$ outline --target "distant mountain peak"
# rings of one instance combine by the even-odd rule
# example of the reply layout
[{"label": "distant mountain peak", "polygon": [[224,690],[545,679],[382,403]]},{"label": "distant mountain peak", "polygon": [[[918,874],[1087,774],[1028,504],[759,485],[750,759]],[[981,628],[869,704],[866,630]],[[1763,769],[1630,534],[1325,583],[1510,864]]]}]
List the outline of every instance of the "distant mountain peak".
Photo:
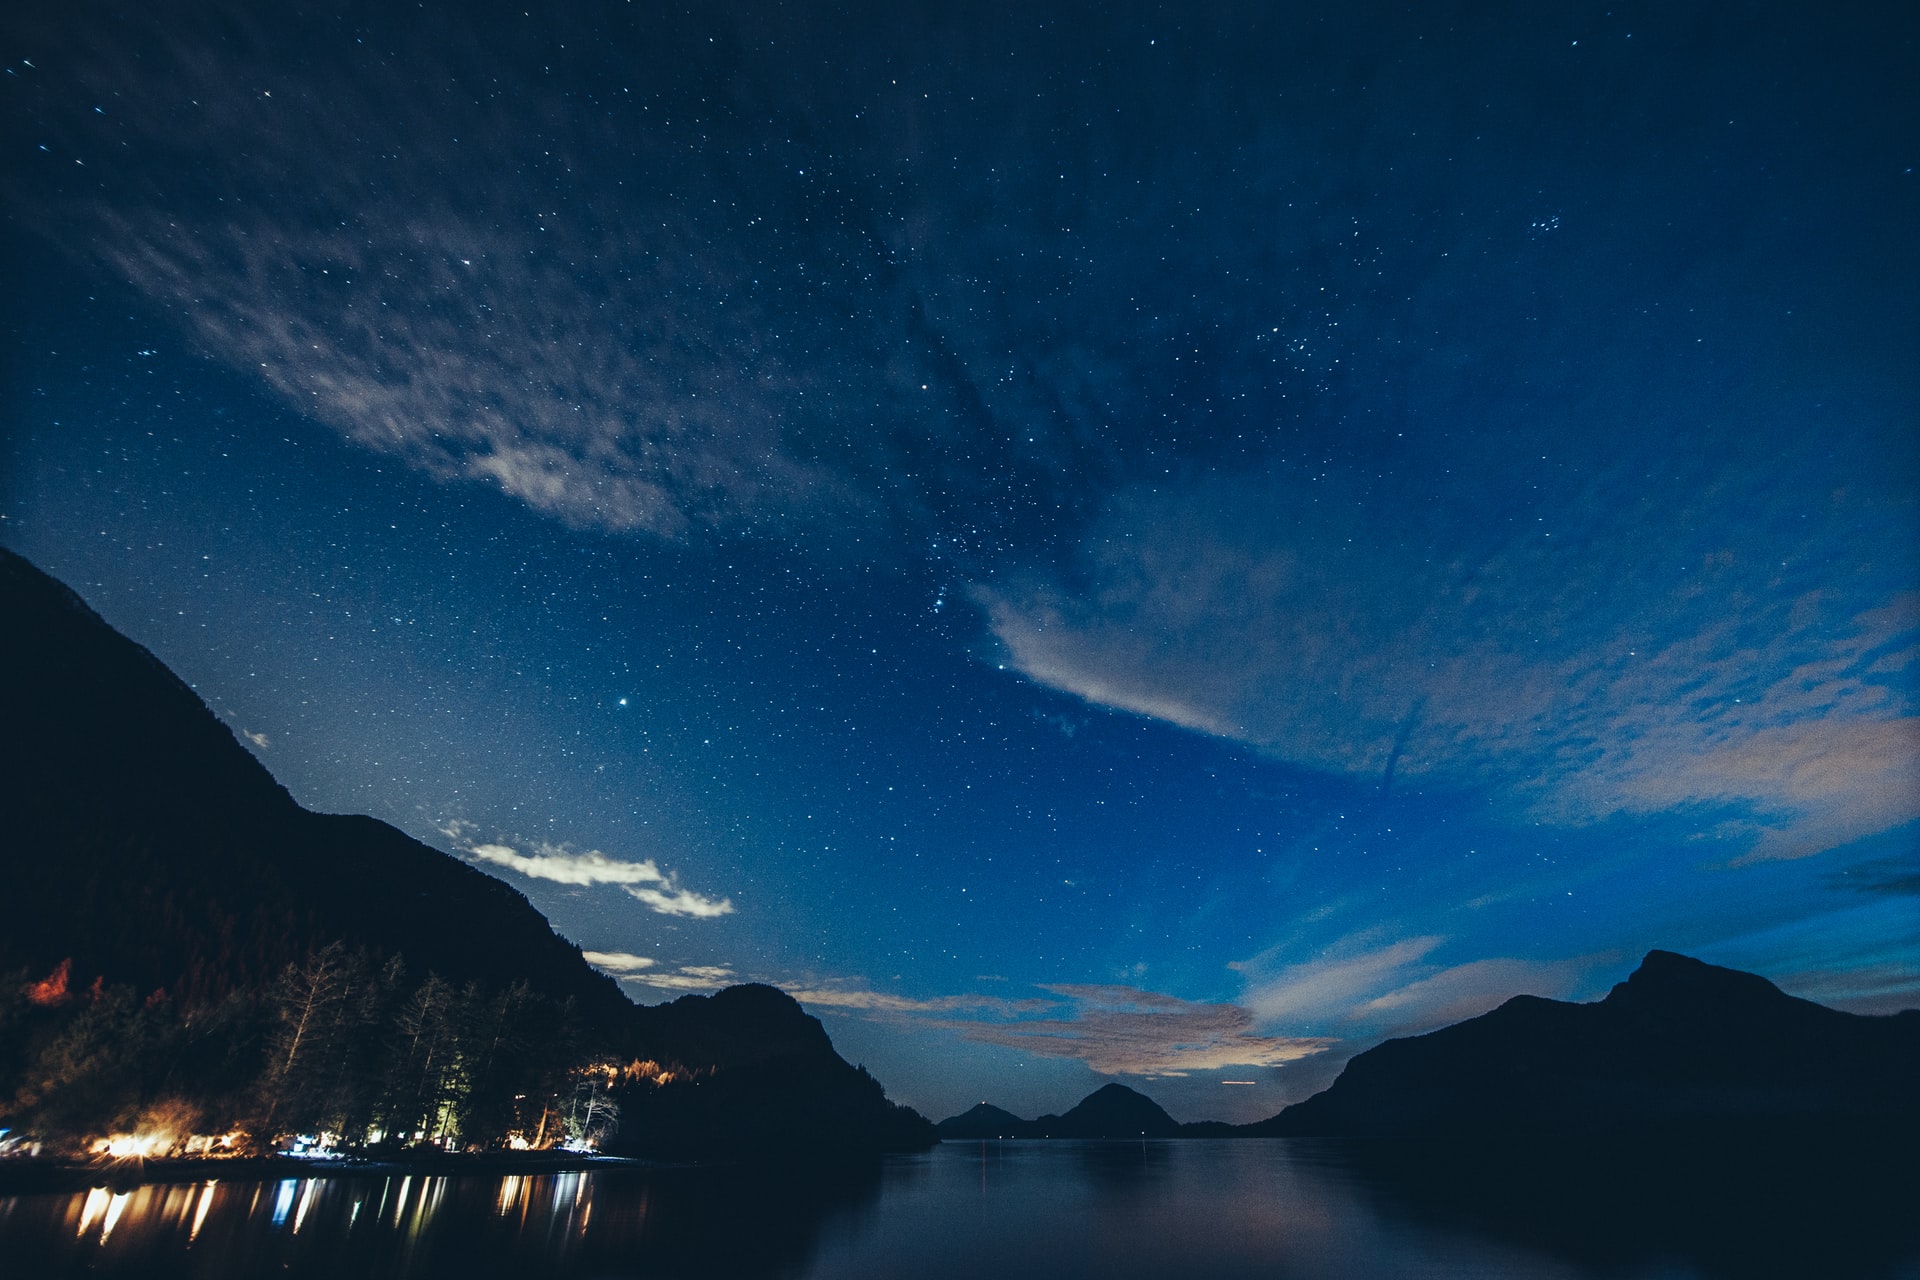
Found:
[{"label": "distant mountain peak", "polygon": [[1080,1106],[1085,1106],[1097,1100],[1106,1100],[1115,1101],[1123,1099],[1137,1099],[1143,1102],[1152,1102],[1144,1094],[1117,1082],[1110,1082],[1096,1090],[1081,1102]]},{"label": "distant mountain peak", "polygon": [[966,1111],[940,1122],[938,1129],[942,1136],[960,1139],[1033,1136],[1034,1124],[992,1104],[982,1101]]},{"label": "distant mountain peak", "polygon": [[1062,1116],[1048,1115],[1029,1121],[984,1101],[965,1112],[942,1121],[938,1127],[943,1137],[962,1139],[1006,1137],[1119,1138],[1176,1136],[1182,1127],[1152,1099],[1116,1081],[1095,1090]]},{"label": "distant mountain peak", "polygon": [[1159,1137],[1173,1136],[1179,1129],[1178,1123],[1150,1098],[1124,1085],[1114,1082],[1101,1087],[1059,1118],[1052,1131],[1058,1136],[1099,1138],[1140,1136]]},{"label": "distant mountain peak", "polygon": [[1794,1000],[1771,982],[1756,974],[1714,965],[1695,958],[1666,950],[1651,950],[1628,978],[1615,986],[1602,1003],[1683,1003],[1701,1000],[1757,1002],[1762,1004]]}]

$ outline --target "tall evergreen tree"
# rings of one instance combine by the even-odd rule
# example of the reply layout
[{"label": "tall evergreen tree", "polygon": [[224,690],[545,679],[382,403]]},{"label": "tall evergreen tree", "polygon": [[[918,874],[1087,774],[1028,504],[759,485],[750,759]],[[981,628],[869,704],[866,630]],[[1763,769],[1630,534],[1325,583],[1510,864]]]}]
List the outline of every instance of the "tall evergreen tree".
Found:
[{"label": "tall evergreen tree", "polygon": [[304,961],[288,966],[268,998],[276,1021],[269,1039],[266,1070],[262,1078],[264,1128],[271,1133],[283,1128],[316,1129],[324,1118],[330,1083],[328,1058],[338,1036],[341,1010],[349,985],[349,961],[343,946],[337,941],[309,954]]}]

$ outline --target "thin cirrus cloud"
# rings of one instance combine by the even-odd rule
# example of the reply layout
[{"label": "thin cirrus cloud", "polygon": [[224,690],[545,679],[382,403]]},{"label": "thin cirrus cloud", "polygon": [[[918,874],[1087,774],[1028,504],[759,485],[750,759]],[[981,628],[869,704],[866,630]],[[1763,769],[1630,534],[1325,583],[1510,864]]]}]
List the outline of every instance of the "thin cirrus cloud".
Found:
[{"label": "thin cirrus cloud", "polygon": [[1293,960],[1283,947],[1232,965],[1247,981],[1240,1002],[1261,1025],[1311,1029],[1350,1040],[1419,1033],[1480,1015],[1519,993],[1563,999],[1612,957],[1599,955],[1544,962],[1495,956],[1455,965],[1436,964],[1430,959],[1448,940],[1436,934],[1393,939],[1369,930],[1321,948],[1313,958]]},{"label": "thin cirrus cloud", "polygon": [[1900,856],[1871,859],[1833,873],[1828,878],[1828,883],[1834,887],[1864,894],[1896,896],[1920,896],[1920,850]]},{"label": "thin cirrus cloud", "polygon": [[624,952],[589,951],[582,952],[584,960],[595,967],[618,974],[628,974],[656,967],[659,962],[655,959]]},{"label": "thin cirrus cloud", "polygon": [[1079,1060],[1098,1073],[1166,1078],[1230,1067],[1276,1067],[1321,1053],[1336,1042],[1327,1038],[1256,1034],[1251,1012],[1237,1004],[1196,1002],[1124,985],[1042,984],[1046,997],[1011,998],[976,994],[912,997],[877,991],[856,984],[807,983],[784,988],[804,1005],[833,1011],[912,1020],[953,1031],[970,1040],[1047,1057]]},{"label": "thin cirrus cloud", "polygon": [[523,854],[507,844],[488,843],[472,845],[468,851],[476,858],[530,877],[567,885],[582,886],[601,884],[629,885],[662,883],[667,879],[652,859],[633,862],[614,859],[597,850],[574,852],[562,846],[536,845],[534,854]]},{"label": "thin cirrus cloud", "polygon": [[1369,931],[1337,941],[1309,960],[1292,961],[1281,948],[1229,966],[1241,974],[1246,988],[1237,1002],[1192,1001],[1127,985],[1042,984],[1047,998],[1012,999],[975,994],[910,998],[854,984],[813,983],[785,986],[789,993],[809,1007],[941,1026],[970,1040],[1048,1057],[1078,1060],[1100,1074],[1171,1078],[1224,1069],[1283,1066],[1383,1035],[1416,1033],[1479,1015],[1519,992],[1562,998],[1611,957],[1591,956],[1544,962],[1500,957],[1444,966],[1429,958],[1448,941],[1439,934],[1392,939]]},{"label": "thin cirrus cloud", "polygon": [[1057,1007],[1058,1001],[1042,999],[1018,999],[972,994],[918,998],[877,991],[858,986],[805,983],[782,987],[802,1004],[840,1011],[903,1015],[948,1014],[962,1010],[989,1011],[1009,1016],[1038,1012]]},{"label": "thin cirrus cloud", "polygon": [[[794,122],[732,123],[707,109],[704,86],[672,98],[687,68],[673,65],[674,32],[662,29],[622,52],[588,27],[522,63],[475,45],[459,16],[423,10],[394,24],[406,76],[382,78],[324,16],[287,12],[270,35],[242,5],[213,5],[201,14],[43,33],[79,44],[56,59],[114,111],[47,114],[43,152],[84,155],[198,156],[193,184],[130,178],[111,191],[50,181],[15,194],[22,217],[77,257],[106,266],[179,320],[199,346],[355,442],[446,481],[481,482],[571,526],[662,535],[798,519],[821,531],[914,502],[891,471],[886,433],[865,427],[927,418],[934,343],[902,339],[914,302],[860,207],[827,211]],[[568,80],[614,76],[605,110],[581,114],[551,85],[556,55]],[[732,146],[763,151],[748,173],[712,159]],[[779,103],[781,70],[758,89],[773,114],[807,108]],[[518,78],[511,108],[489,90],[448,89]],[[847,182],[834,201],[858,201],[858,183]],[[637,76],[651,85],[647,96],[622,92]]]},{"label": "thin cirrus cloud", "polygon": [[[1191,67],[1176,71],[1147,48],[1060,51],[1081,62],[1049,88],[1052,108],[1086,125],[1067,173],[1034,157],[1032,81],[956,18],[954,38],[929,42],[924,19],[905,12],[868,23],[850,40],[831,22],[708,6],[690,20],[659,14],[644,33],[556,14],[527,49],[479,48],[458,12],[393,11],[386,73],[325,18],[278,12],[271,37],[244,5],[211,3],[190,14],[118,15],[111,29],[48,32],[79,85],[45,89],[35,117],[50,165],[14,198],[23,218],[73,255],[107,267],[177,319],[199,345],[353,441],[448,482],[481,482],[572,526],[658,534],[807,523],[808,535],[931,511],[1022,488],[1079,511],[1086,487],[1192,448],[1209,433],[1166,420],[1167,370],[1184,357],[1202,398],[1264,437],[1282,387],[1326,386],[1383,318],[1283,301],[1359,235],[1331,211],[1352,197],[1351,157],[1414,175],[1448,112],[1404,102],[1408,130],[1353,124],[1334,93],[1361,69],[1329,62],[1277,23],[1251,61],[1236,22],[1198,33]],[[1298,104],[1220,127],[1221,67],[1272,65],[1284,58]],[[1151,135],[1106,109],[1113,88],[1152,82]],[[850,70],[793,92],[801,48]],[[903,59],[923,92],[878,112],[870,95],[883,79],[904,86]],[[741,114],[711,93],[716,72],[757,105]],[[1187,330],[1212,332],[1204,356],[1167,345]],[[52,162],[115,154],[77,179]],[[703,61],[728,23],[724,69]],[[976,216],[988,174],[999,218]],[[1415,253],[1423,278],[1449,240]],[[1191,190],[1232,180],[1201,210]],[[1221,273],[1227,259],[1285,268]],[[1416,204],[1455,200],[1451,179]],[[1539,286],[1528,265],[1513,268],[1531,299]],[[1331,145],[1301,148],[1302,128]]]},{"label": "thin cirrus cloud", "polygon": [[1194,1002],[1126,986],[1055,984],[1042,987],[1069,1003],[1063,1016],[1012,1021],[952,1021],[947,1024],[969,1039],[1044,1056],[1080,1060],[1099,1074],[1170,1078],[1230,1067],[1276,1067],[1322,1053],[1335,1042],[1323,1037],[1256,1035],[1253,1013],[1239,1004]]},{"label": "thin cirrus cloud", "polygon": [[635,972],[621,975],[621,980],[662,990],[691,992],[710,991],[733,985],[736,975],[730,967],[717,965],[680,966],[674,972]]},{"label": "thin cirrus cloud", "polygon": [[650,886],[625,886],[625,892],[658,914],[691,918],[710,919],[729,914],[734,910],[730,899],[713,899],[689,890],[670,887],[662,888]]},{"label": "thin cirrus cloud", "polygon": [[1910,965],[1898,961],[1843,968],[1818,968],[1780,975],[1778,985],[1791,994],[1859,1014],[1890,1015],[1920,1007],[1920,983]]},{"label": "thin cirrus cloud", "polygon": [[466,852],[475,859],[534,878],[572,886],[616,885],[658,914],[690,918],[711,919],[734,912],[730,898],[713,898],[681,887],[651,859],[628,861],[613,858],[597,850],[575,851],[564,845],[536,844],[530,854],[500,843],[467,844]]},{"label": "thin cirrus cloud", "polygon": [[[1011,574],[974,590],[1010,665],[1034,680],[1096,703],[1246,743],[1287,761],[1341,774],[1505,793],[1514,817],[1578,825],[1617,815],[1686,814],[1734,860],[1801,857],[1920,818],[1920,714],[1913,679],[1920,653],[1920,604],[1880,540],[1858,532],[1899,525],[1900,507],[1866,492],[1769,497],[1770,475],[1734,475],[1699,495],[1594,483],[1572,489],[1521,533],[1499,535],[1436,504],[1396,504],[1376,480],[1276,469],[1264,478],[1207,479],[1120,495],[1084,539],[1070,572]],[[1497,473],[1500,459],[1465,454],[1461,461]]]}]

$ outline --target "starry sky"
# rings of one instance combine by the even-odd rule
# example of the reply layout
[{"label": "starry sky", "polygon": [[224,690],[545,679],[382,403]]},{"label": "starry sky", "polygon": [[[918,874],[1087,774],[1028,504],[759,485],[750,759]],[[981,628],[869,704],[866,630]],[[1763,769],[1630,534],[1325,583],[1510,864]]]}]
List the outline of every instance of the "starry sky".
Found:
[{"label": "starry sky", "polygon": [[1323,1086],[1354,1051],[1484,1011],[1515,992],[1594,999],[1656,945],[1766,974],[1794,993],[1867,1013],[1920,1004],[1920,126],[1915,11],[1885,4],[697,4],[102,4],[82,2],[0,15],[4,364],[0,372],[0,535],[180,672],[309,808],[371,813],[512,883],[643,1003],[754,979],[788,988],[900,1099],[938,1118],[987,1098],[1031,1116],[1120,1078],[1187,1118],[1257,1119]]}]

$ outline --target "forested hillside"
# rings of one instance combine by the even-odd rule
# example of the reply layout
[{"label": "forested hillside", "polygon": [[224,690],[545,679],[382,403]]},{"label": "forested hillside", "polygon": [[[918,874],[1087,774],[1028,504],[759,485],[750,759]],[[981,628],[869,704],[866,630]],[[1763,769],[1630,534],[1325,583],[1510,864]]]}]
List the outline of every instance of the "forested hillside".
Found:
[{"label": "forested hillside", "polygon": [[763,1092],[740,1077],[693,1094],[685,1086],[742,1071],[768,1082],[802,1080],[844,1120],[839,1136],[855,1147],[925,1142],[931,1130],[838,1056],[817,1024],[784,995],[689,997],[659,1008],[638,1008],[511,887],[372,818],[315,814],[300,808],[194,693],[145,650],[112,630],[73,593],[20,558],[0,550],[0,688],[9,719],[0,788],[0,911],[0,1126],[72,1140],[111,1133],[277,1136],[329,1132],[349,1141],[541,1146],[610,1135],[624,1101],[654,1118],[622,1134],[629,1148],[697,1146],[710,1128],[730,1147],[778,1143],[782,1131],[680,1121],[726,1092],[743,1115]]}]

